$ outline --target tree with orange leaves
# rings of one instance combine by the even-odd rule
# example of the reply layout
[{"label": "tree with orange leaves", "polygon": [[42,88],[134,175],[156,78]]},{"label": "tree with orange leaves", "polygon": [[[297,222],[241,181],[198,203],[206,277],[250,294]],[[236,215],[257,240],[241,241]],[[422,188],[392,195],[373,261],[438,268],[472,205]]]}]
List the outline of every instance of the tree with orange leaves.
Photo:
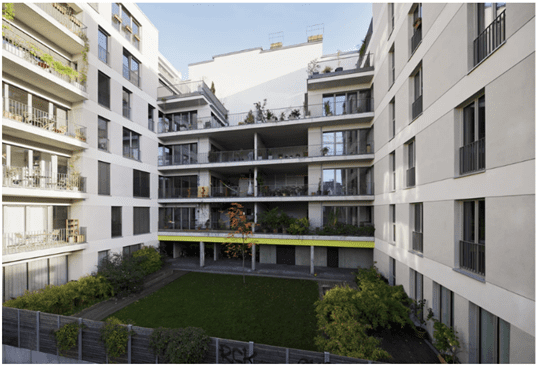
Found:
[{"label": "tree with orange leaves", "polygon": [[231,230],[235,230],[227,236],[227,239],[240,238],[241,236],[241,242],[231,241],[224,243],[227,247],[226,251],[229,256],[236,257],[242,256],[242,265],[243,281],[245,285],[245,275],[244,268],[245,254],[251,250],[252,246],[256,244],[252,238],[253,232],[252,230],[253,226],[253,222],[248,222],[242,205],[238,203],[232,203],[226,214],[229,217]]}]

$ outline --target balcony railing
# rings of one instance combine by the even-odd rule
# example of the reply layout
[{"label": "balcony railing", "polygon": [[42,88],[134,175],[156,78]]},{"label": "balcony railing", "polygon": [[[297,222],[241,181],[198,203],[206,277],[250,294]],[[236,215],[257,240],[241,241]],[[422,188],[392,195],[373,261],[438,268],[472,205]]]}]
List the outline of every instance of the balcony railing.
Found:
[{"label": "balcony railing", "polygon": [[412,249],[417,252],[423,253],[423,237],[422,233],[413,231],[412,234]]},{"label": "balcony railing", "polygon": [[78,235],[66,236],[66,229],[60,229],[49,231],[39,231],[29,232],[11,233],[3,234],[2,249],[2,254],[5,255],[38,250],[42,250],[65,246],[86,243],[86,227],[80,227]]},{"label": "balcony railing", "polygon": [[55,175],[42,172],[38,169],[34,169],[31,171],[26,167],[10,167],[3,165],[3,186],[13,188],[31,188],[45,190],[66,190],[86,193],[86,177],[82,177],[78,175],[58,173]]},{"label": "balcony railing", "polygon": [[34,3],[39,7],[63,25],[72,32],[78,36],[82,38],[87,35],[87,27],[79,20],[72,14],[73,10],[57,3]]},{"label": "balcony railing", "polygon": [[485,169],[485,138],[482,138],[459,148],[460,160],[460,174],[464,174]]},{"label": "balcony railing", "polygon": [[190,121],[186,120],[179,123],[175,123],[167,119],[159,118],[158,127],[158,133],[165,133],[185,131],[194,130],[198,129],[199,122],[203,122],[198,118],[192,118]]},{"label": "balcony railing", "polygon": [[108,65],[109,56],[109,52],[107,49],[100,46],[98,46],[98,58],[103,62]]},{"label": "balcony railing", "polygon": [[71,77],[56,71],[54,67],[36,55],[41,54],[51,56],[53,62],[57,62],[66,68],[68,67],[73,69],[76,67],[70,61],[55,51],[46,46],[34,38],[19,29],[14,24],[3,21],[3,25],[8,27],[3,29],[3,49],[8,52],[17,56],[34,65],[40,66],[44,71],[52,74],[76,87],[81,91],[86,92],[86,86],[81,83],[81,76],[77,77]]},{"label": "balcony railing", "polygon": [[474,66],[481,62],[483,60],[501,45],[505,40],[506,35],[505,32],[505,9],[482,33],[473,41],[474,55]]},{"label": "balcony railing", "polygon": [[422,32],[421,27],[420,27],[415,30],[413,35],[411,38],[411,53],[415,53],[414,52],[418,46],[422,39]]},{"label": "balcony railing", "polygon": [[464,269],[471,272],[484,276],[485,274],[485,243],[476,243],[464,241],[461,240],[460,243],[459,253],[460,261],[460,268]]},{"label": "balcony railing", "polygon": [[338,55],[333,55],[324,57],[316,63],[313,73],[309,78],[319,78],[329,76],[351,73],[359,72],[363,70],[366,71],[372,70],[374,65],[374,56],[372,52],[361,56],[357,50],[355,52]]},{"label": "balcony railing", "polygon": [[123,156],[129,158],[134,159],[139,161],[141,160],[141,156],[140,149],[126,146],[124,146],[123,149]]},{"label": "balcony railing", "polygon": [[422,95],[421,95],[413,102],[412,107],[412,120],[416,118],[423,112],[422,103]]},{"label": "balcony railing", "polygon": [[170,86],[164,86],[158,87],[157,92],[157,96],[159,100],[165,100],[169,98],[182,97],[186,97],[198,95],[202,95],[211,101],[214,106],[216,106],[223,114],[227,113],[225,108],[217,97],[213,93],[203,80],[199,81],[188,81],[177,84]]},{"label": "balcony railing", "polygon": [[416,182],[415,171],[415,167],[412,167],[406,171],[406,183],[407,187],[411,187],[415,186]]},{"label": "balcony railing", "polygon": [[3,117],[19,122],[63,135],[75,138],[82,141],[86,142],[87,133],[86,132],[86,127],[81,126],[57,116],[51,115],[45,112],[35,108],[31,108],[27,105],[9,98],[4,98],[3,109]]},{"label": "balcony railing", "polygon": [[125,78],[138,87],[140,86],[140,77],[139,73],[134,71],[130,70],[128,66],[124,65],[123,66],[123,74],[124,78]]}]

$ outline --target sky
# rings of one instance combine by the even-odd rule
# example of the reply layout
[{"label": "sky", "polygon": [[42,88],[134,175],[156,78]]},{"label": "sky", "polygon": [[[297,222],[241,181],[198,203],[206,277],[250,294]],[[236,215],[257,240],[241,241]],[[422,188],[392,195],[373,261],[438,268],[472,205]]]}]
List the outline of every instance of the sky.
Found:
[{"label": "sky", "polygon": [[260,47],[269,50],[271,33],[283,32],[283,46],[307,42],[307,27],[323,23],[323,54],[333,54],[339,50],[343,52],[358,48],[368,29],[372,15],[372,7],[370,3],[311,3],[307,4],[291,3],[205,3],[198,4],[189,3],[136,3],[159,31],[159,50],[182,75],[183,80],[188,78],[188,64],[197,62],[211,60],[213,56],[246,49]]}]

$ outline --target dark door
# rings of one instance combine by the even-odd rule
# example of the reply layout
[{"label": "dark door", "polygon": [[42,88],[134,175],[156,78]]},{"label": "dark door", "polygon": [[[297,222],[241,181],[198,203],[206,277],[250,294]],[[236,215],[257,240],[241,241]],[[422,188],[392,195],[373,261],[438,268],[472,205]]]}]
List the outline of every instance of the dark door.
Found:
[{"label": "dark door", "polygon": [[338,248],[331,247],[327,247],[327,266],[330,267],[334,268],[338,268],[339,260],[338,252]]},{"label": "dark door", "polygon": [[293,246],[278,245],[277,247],[277,251],[276,255],[277,259],[277,264],[280,264],[295,265],[295,247]]}]

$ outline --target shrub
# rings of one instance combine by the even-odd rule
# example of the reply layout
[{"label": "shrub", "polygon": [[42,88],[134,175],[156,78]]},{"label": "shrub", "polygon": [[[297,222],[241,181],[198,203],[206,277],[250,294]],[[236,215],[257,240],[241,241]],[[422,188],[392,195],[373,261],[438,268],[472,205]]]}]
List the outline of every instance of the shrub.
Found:
[{"label": "shrub", "polygon": [[77,344],[79,332],[83,325],[75,322],[65,324],[65,325],[56,330],[51,331],[55,339],[56,345],[61,356],[64,352],[73,349]]},{"label": "shrub", "polygon": [[122,257],[122,255],[118,253],[114,253],[114,254],[105,258],[101,263],[98,273],[104,276],[111,284],[115,294],[118,297],[124,297],[132,293],[136,293],[142,291],[143,287],[144,270],[140,265],[145,261],[145,257]]},{"label": "shrub", "polygon": [[161,256],[159,252],[155,247],[147,246],[143,246],[141,249],[133,253],[133,257],[141,257],[145,259],[140,263],[140,265],[144,271],[144,275],[148,275],[157,271],[162,267],[162,260]]},{"label": "shrub", "polygon": [[309,221],[307,217],[302,217],[304,218],[296,219],[292,219],[290,225],[288,229],[289,233],[293,235],[303,235],[308,234],[310,227]]},{"label": "shrub", "polygon": [[209,338],[206,334],[203,329],[194,327],[181,328],[177,329],[160,328],[154,330],[150,338],[150,346],[153,350],[160,358],[160,362],[180,364],[193,363],[202,363],[203,360],[209,348]]},{"label": "shrub", "polygon": [[127,352],[127,348],[129,336],[136,333],[133,331],[129,331],[125,325],[118,319],[114,317],[106,319],[100,331],[100,340],[104,343],[107,355],[110,358],[119,357]]},{"label": "shrub", "polygon": [[456,355],[458,352],[460,345],[459,339],[457,335],[458,333],[453,327],[449,327],[438,320],[434,319],[434,331],[433,335],[434,339],[434,345],[443,355],[447,362],[448,359],[454,362],[456,359]]}]

